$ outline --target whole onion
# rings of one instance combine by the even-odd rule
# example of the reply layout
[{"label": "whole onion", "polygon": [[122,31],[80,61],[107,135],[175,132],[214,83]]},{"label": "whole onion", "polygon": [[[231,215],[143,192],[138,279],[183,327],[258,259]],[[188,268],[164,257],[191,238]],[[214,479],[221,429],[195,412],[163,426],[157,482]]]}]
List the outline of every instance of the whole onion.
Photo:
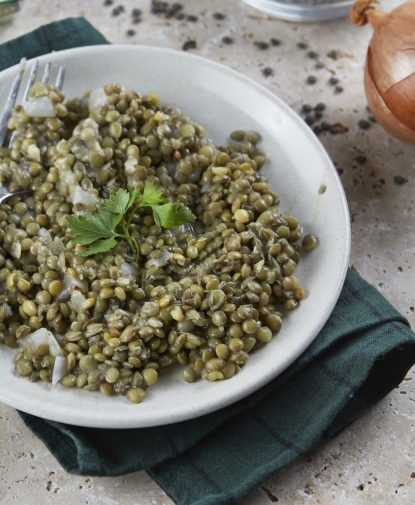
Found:
[{"label": "whole onion", "polygon": [[371,5],[377,0],[357,0],[350,10],[350,18],[356,25],[361,26],[369,22],[374,31],[367,53],[364,74],[364,84],[369,107],[372,113],[380,125],[393,136],[405,142],[415,144],[415,0],[410,0],[388,13],[379,11]]}]

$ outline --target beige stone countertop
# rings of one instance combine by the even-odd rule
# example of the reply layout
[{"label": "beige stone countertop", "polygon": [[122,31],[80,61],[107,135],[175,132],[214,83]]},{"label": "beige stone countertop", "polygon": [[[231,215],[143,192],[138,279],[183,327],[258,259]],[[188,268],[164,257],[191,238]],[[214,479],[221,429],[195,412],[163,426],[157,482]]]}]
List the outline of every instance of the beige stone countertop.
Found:
[{"label": "beige stone countertop", "polygon": [[[185,15],[196,16],[197,20],[167,18],[150,13],[150,0],[116,0],[109,6],[102,0],[57,0],[53,1],[23,0],[19,11],[9,23],[0,24],[0,44],[49,22],[68,17],[85,16],[111,43],[153,45],[181,50],[186,42],[195,41],[196,47],[191,52],[231,67],[269,89],[299,113],[303,104],[326,103],[322,119],[331,124],[340,123],[342,133],[324,132],[318,136],[338,169],[347,196],[352,222],[352,245],[350,265],[379,290],[415,327],[415,233],[414,228],[415,146],[404,144],[385,133],[379,125],[370,121],[363,85],[363,68],[366,51],[372,32],[370,26],[355,28],[347,18],[318,23],[293,23],[269,17],[237,0],[181,0]],[[415,504],[415,437],[414,432],[415,382],[413,369],[402,384],[331,442],[320,442],[310,453],[268,480],[243,501],[240,505],[317,505]],[[66,473],[41,442],[32,435],[12,408],[0,404],[0,505],[37,503],[63,505],[95,504],[116,505],[173,505],[171,501],[144,471],[114,478],[73,476]],[[395,0],[382,0],[380,9],[388,11],[403,2]],[[135,7],[142,10],[141,23],[133,23],[132,11]],[[338,78],[339,90],[327,82],[332,77]],[[305,83],[309,75],[317,77],[313,85]],[[358,126],[361,119],[367,121],[368,129]],[[263,70],[266,66],[272,69],[271,75],[265,76]],[[217,12],[224,14],[222,21],[212,17]],[[117,16],[112,13],[117,6],[124,7]],[[270,44],[271,39],[280,40],[279,46]],[[268,43],[262,50],[260,42]]]}]

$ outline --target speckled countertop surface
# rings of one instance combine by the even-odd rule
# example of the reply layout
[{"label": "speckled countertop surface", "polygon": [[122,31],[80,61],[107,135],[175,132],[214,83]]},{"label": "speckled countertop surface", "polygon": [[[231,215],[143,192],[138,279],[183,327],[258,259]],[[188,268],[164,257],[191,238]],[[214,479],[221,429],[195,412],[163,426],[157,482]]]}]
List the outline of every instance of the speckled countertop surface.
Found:
[{"label": "speckled countertop surface", "polygon": [[[185,44],[196,47],[187,50],[231,67],[260,83],[285,101],[298,113],[305,102],[314,106],[321,101],[327,105],[321,120],[339,126],[318,136],[336,165],[347,195],[352,221],[352,247],[350,265],[372,284],[415,326],[415,241],[414,222],[415,148],[392,138],[370,119],[363,88],[363,68],[366,49],[372,32],[371,27],[355,28],[347,18],[328,22],[297,24],[271,18],[237,0],[220,1],[182,0],[183,12],[198,19],[170,19],[150,13],[150,0],[120,0],[105,6],[103,0],[74,0],[47,2],[39,0],[24,0],[20,11],[10,23],[0,24],[0,44],[49,22],[67,17],[85,16],[112,43],[149,45],[182,49]],[[413,504],[415,500],[415,458],[413,454],[415,410],[415,377],[412,369],[401,385],[330,443],[320,442],[310,453],[270,479],[243,501],[240,505],[303,504],[368,505]],[[43,504],[172,505],[171,501],[144,471],[115,478],[80,477],[67,474],[46,449],[26,428],[13,409],[0,404],[0,505],[43,503]],[[383,0],[381,8],[387,12],[402,2],[397,0]],[[141,23],[133,23],[132,11],[135,7],[142,10]],[[328,82],[331,77],[338,79],[337,88]],[[309,76],[317,78],[315,84],[306,84]],[[222,20],[215,19],[213,15],[218,12],[224,15]],[[268,77],[263,71],[267,67],[273,70]],[[270,44],[271,38],[280,41],[279,45]],[[123,7],[117,16],[113,9]]]}]

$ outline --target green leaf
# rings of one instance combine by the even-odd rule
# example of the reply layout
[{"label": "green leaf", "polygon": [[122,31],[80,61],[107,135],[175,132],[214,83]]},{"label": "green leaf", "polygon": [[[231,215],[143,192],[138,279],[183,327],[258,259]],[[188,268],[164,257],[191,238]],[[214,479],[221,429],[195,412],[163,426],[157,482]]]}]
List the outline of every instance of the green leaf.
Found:
[{"label": "green leaf", "polygon": [[168,203],[161,205],[155,205],[151,206],[153,213],[154,218],[156,225],[161,226],[165,228],[169,228],[192,222],[196,219],[196,216],[186,207],[178,202],[172,203],[174,204]]},{"label": "green leaf", "polygon": [[103,237],[110,236],[110,232],[114,232],[116,225],[122,220],[123,216],[121,213],[116,215],[109,212],[105,211],[101,205],[98,209],[98,211],[95,215],[90,214],[91,218],[91,222],[95,224],[97,228],[101,230]]},{"label": "green leaf", "polygon": [[108,213],[107,217],[99,214],[92,215],[88,210],[84,216],[68,216],[66,217],[70,232],[73,238],[73,242],[83,245],[87,245],[92,243],[97,240],[105,238],[109,238],[113,236],[112,215]]},{"label": "green leaf", "polygon": [[116,226],[122,220],[123,215],[116,215],[106,211],[101,204],[96,214],[87,211],[84,216],[66,216],[69,229],[73,242],[82,245],[86,245],[90,246],[80,255],[87,256],[101,252],[106,252],[112,249],[116,244],[115,238],[117,235],[115,231]]},{"label": "green leaf", "polygon": [[111,199],[105,200],[102,204],[102,208],[107,211],[116,214],[124,214],[129,207],[129,204],[131,196],[129,192],[123,188],[119,188],[115,195],[113,195]]},{"label": "green leaf", "polygon": [[123,188],[119,188],[116,193],[112,198],[103,202],[99,210],[102,208],[106,211],[115,214],[120,215],[124,215],[128,210],[138,199],[141,193],[140,188],[135,188],[131,194],[127,190]]},{"label": "green leaf", "polygon": [[136,187],[135,187],[132,192],[130,198],[128,208],[130,208],[133,204],[137,202],[141,194],[140,188]]},{"label": "green leaf", "polygon": [[140,206],[150,206],[166,202],[166,200],[163,196],[163,189],[160,187],[150,182],[146,182],[144,188],[143,197]]},{"label": "green leaf", "polygon": [[116,246],[116,241],[114,237],[105,240],[101,239],[96,241],[90,245],[89,246],[86,250],[81,253],[80,252],[80,256],[87,256],[95,254],[100,253],[106,252],[112,249]]}]

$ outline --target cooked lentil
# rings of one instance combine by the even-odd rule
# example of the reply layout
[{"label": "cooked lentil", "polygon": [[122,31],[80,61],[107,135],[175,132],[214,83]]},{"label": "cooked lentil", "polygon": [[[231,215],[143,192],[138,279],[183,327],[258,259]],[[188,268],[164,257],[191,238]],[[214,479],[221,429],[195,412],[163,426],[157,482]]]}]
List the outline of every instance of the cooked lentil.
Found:
[{"label": "cooked lentil", "polygon": [[310,234],[309,234],[305,236],[304,237],[302,241],[302,246],[304,250],[308,252],[314,249],[317,245],[317,239],[314,235]]},{"label": "cooked lentil", "polygon": [[[190,384],[200,377],[211,382],[232,378],[246,363],[250,353],[268,341],[282,328],[282,315],[277,306],[293,310],[305,294],[293,272],[300,258],[299,247],[310,251],[318,243],[312,234],[303,238],[297,219],[280,213],[278,199],[259,170],[266,160],[258,145],[260,135],[251,131],[233,131],[228,147],[217,147],[206,135],[204,129],[172,106],[162,105],[156,92],[143,97],[114,83],[103,86],[100,105],[88,106],[88,96],[64,102],[63,94],[50,85],[35,84],[30,96],[49,96],[55,104],[56,118],[29,118],[21,106],[15,108],[8,127],[19,134],[10,148],[0,148],[0,181],[14,190],[29,189],[31,193],[22,200],[16,195],[0,206],[0,343],[19,350],[14,360],[16,374],[31,380],[51,381],[57,355],[52,346],[42,342],[35,349],[24,340],[43,327],[56,335],[67,369],[59,381],[62,386],[101,392],[105,395],[124,394],[131,403],[140,403],[166,367],[177,362],[185,367],[181,377]],[[72,243],[65,216],[93,211],[121,187],[143,189],[146,180],[163,187],[165,198],[186,204],[198,218],[196,222],[168,230],[156,225],[150,210],[140,208],[131,221],[129,231],[140,247],[139,260],[122,240],[109,252],[82,258],[83,246]]]}]

